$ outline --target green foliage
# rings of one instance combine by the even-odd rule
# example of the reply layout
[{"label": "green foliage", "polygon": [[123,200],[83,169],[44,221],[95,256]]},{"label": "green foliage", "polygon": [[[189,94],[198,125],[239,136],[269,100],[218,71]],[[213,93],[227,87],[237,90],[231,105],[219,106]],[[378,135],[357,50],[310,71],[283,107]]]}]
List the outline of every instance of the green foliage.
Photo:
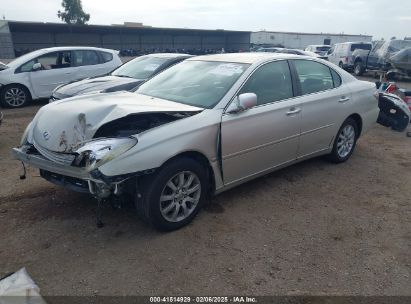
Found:
[{"label": "green foliage", "polygon": [[58,10],[57,16],[61,19],[68,24],[86,24],[86,23],[90,18],[90,14],[85,13],[83,10],[81,0],[63,0],[62,3],[63,11]]}]

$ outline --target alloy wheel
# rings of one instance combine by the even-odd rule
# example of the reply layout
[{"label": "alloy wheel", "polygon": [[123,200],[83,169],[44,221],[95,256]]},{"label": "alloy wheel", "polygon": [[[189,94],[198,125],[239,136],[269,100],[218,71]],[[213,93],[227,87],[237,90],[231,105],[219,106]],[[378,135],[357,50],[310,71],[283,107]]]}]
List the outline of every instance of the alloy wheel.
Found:
[{"label": "alloy wheel", "polygon": [[343,158],[347,157],[352,150],[355,142],[355,138],[356,136],[354,127],[351,125],[346,125],[341,131],[338,138],[337,145],[337,152],[339,156],[339,157]]},{"label": "alloy wheel", "polygon": [[179,222],[185,219],[192,214],[200,200],[201,194],[201,185],[200,180],[196,174],[190,171],[184,171],[176,174],[167,182],[160,196],[160,211],[163,218],[170,222]]},{"label": "alloy wheel", "polygon": [[26,98],[27,98],[26,94],[22,89],[17,87],[14,87],[7,90],[4,95],[4,100],[9,106],[13,107],[17,107],[21,106],[26,102]]}]

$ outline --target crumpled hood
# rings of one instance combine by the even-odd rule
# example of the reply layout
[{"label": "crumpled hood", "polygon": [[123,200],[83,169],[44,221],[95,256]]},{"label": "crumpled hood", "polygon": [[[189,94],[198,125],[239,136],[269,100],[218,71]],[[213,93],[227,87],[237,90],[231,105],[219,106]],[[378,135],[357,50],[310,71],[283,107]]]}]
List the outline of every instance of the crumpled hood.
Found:
[{"label": "crumpled hood", "polygon": [[174,112],[198,112],[204,109],[166,100],[129,92],[119,92],[115,93],[96,94],[75,97],[51,103],[41,108],[33,120],[31,134],[35,144],[54,152],[71,152],[75,150],[81,142],[92,139],[97,130],[103,125],[111,121],[133,114],[163,112],[167,113]]},{"label": "crumpled hood", "polygon": [[59,87],[52,95],[60,99],[66,98],[78,95],[97,91],[101,91],[115,87],[124,88],[121,90],[128,90],[133,88],[143,81],[138,79],[124,77],[112,76],[104,76],[102,77],[89,78],[82,80],[78,81],[67,84]]}]

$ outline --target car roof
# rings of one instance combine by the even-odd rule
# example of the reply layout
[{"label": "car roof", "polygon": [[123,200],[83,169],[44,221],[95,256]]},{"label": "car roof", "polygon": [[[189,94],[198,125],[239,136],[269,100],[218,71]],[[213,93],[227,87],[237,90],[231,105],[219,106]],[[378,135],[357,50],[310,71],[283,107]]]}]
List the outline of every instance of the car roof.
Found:
[{"label": "car roof", "polygon": [[46,48],[38,50],[39,51],[48,52],[59,51],[78,50],[88,50],[105,51],[115,53],[119,52],[117,51],[112,49],[100,48],[95,47],[79,46],[66,46],[64,47],[56,47]]},{"label": "car roof", "polygon": [[74,50],[92,50],[110,52],[108,53],[116,54],[119,52],[118,51],[110,49],[99,48],[93,47],[79,47],[68,46],[64,47],[57,47],[45,48],[33,51],[23,55],[15,59],[9,63],[8,62],[8,66],[12,68],[16,68],[22,64],[39,56],[49,52],[67,51]]},{"label": "car roof", "polygon": [[329,45],[308,45],[311,47],[332,47]]},{"label": "car roof", "polygon": [[189,61],[218,61],[225,62],[242,63],[246,63],[251,64],[271,59],[286,59],[301,58],[301,56],[292,54],[276,53],[254,52],[248,53],[231,53],[219,54],[196,56],[197,57],[186,59]]},{"label": "car roof", "polygon": [[355,41],[353,42],[347,42],[335,43],[335,45],[340,44],[372,44],[371,42],[367,42],[357,41],[357,42]]},{"label": "car roof", "polygon": [[151,57],[164,58],[173,58],[184,57],[191,58],[189,57],[194,57],[194,55],[187,54],[183,53],[154,53],[150,54],[144,55],[145,56]]}]

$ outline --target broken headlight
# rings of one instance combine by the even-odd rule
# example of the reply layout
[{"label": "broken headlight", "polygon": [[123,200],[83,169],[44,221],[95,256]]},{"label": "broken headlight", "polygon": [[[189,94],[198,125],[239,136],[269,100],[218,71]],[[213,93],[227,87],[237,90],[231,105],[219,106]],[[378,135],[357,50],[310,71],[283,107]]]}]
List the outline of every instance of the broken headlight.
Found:
[{"label": "broken headlight", "polygon": [[79,155],[76,157],[75,164],[78,165],[84,165],[89,171],[94,169],[115,158],[124,153],[130,149],[137,144],[137,139],[130,137],[125,138],[118,138],[98,139],[90,141],[86,143],[82,147],[75,151]]}]

